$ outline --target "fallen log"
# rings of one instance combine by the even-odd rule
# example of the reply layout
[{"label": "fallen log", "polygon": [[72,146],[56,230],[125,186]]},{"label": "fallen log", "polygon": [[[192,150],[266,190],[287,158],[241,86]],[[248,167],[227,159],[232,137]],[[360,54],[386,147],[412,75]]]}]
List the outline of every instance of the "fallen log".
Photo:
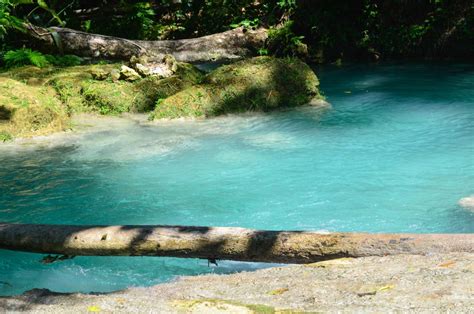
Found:
[{"label": "fallen log", "polygon": [[173,40],[160,40],[154,41],[132,40],[111,36],[83,32],[71,29],[58,27],[44,28],[29,24],[25,24],[26,34],[35,41],[40,48],[49,52],[73,54],[83,57],[129,60],[132,56],[149,55],[161,60],[166,54],[172,54],[178,61],[187,62],[201,62],[233,60],[255,55],[258,49],[263,47],[267,36],[267,30],[263,28],[255,30],[247,30],[241,27],[224,32],[196,38]]},{"label": "fallen log", "polygon": [[61,225],[11,224],[0,224],[0,249],[73,256],[165,256],[187,258],[220,259],[259,262],[290,263],[308,263],[342,257],[382,256],[400,254],[421,254],[459,252],[467,252],[474,253],[474,234],[402,234],[324,233],[300,231],[264,231],[240,228],[220,227],[166,226],[83,226]]}]

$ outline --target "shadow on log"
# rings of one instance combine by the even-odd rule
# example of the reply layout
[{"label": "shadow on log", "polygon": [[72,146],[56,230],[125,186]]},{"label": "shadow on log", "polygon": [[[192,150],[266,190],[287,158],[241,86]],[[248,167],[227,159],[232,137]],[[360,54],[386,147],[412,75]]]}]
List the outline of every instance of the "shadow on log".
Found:
[{"label": "shadow on log", "polygon": [[165,256],[187,258],[219,259],[243,261],[283,263],[308,263],[342,257],[382,256],[400,254],[421,254],[459,252],[474,252],[474,234],[405,234],[323,233],[300,231],[265,231],[227,227],[159,226],[89,226],[14,224],[0,224],[0,249],[52,254],[62,254],[70,256]]},{"label": "shadow on log", "polygon": [[247,30],[242,27],[227,31],[197,38],[174,40],[160,40],[154,41],[132,40],[117,37],[88,33],[66,28],[54,27],[48,29],[25,23],[26,34],[31,38],[44,50],[49,52],[73,54],[83,57],[129,60],[133,55],[137,56],[147,54],[161,60],[166,54],[171,54],[180,62],[201,62],[234,60],[255,55],[259,48],[263,48],[267,35],[267,30],[263,28],[255,30]]}]

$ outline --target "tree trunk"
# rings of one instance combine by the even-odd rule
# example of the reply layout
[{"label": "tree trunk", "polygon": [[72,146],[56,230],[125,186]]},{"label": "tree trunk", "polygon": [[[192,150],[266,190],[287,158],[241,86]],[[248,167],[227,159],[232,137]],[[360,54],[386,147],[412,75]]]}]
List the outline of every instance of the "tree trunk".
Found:
[{"label": "tree trunk", "polygon": [[314,232],[292,231],[263,231],[239,228],[219,227],[157,226],[81,226],[59,225],[9,224],[0,224],[0,249],[5,249],[29,252],[78,256],[165,256],[191,258],[219,259],[260,262],[289,263],[308,263],[340,257],[352,257],[379,256],[399,254],[422,254],[456,252],[474,252],[474,234],[384,234],[338,233],[325,234]]},{"label": "tree trunk", "polygon": [[267,30],[263,28],[255,30],[246,30],[242,27],[224,32],[192,39],[150,41],[132,40],[116,37],[87,33],[66,28],[54,27],[47,29],[29,24],[25,25],[27,34],[44,50],[51,52],[73,54],[83,57],[129,60],[132,55],[136,56],[146,54],[160,59],[166,54],[172,54],[178,61],[189,62],[223,61],[242,58],[256,54],[258,49],[262,48],[267,37]]}]

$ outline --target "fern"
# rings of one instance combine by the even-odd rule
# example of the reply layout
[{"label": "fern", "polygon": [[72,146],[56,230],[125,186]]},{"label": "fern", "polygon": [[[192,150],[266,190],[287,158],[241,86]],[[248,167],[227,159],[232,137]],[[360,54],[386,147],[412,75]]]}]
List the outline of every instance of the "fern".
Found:
[{"label": "fern", "polygon": [[43,67],[48,65],[49,63],[45,55],[37,51],[25,48],[21,48],[23,49],[11,50],[5,53],[3,59],[7,68],[20,66],[27,65],[33,65],[39,67]]}]

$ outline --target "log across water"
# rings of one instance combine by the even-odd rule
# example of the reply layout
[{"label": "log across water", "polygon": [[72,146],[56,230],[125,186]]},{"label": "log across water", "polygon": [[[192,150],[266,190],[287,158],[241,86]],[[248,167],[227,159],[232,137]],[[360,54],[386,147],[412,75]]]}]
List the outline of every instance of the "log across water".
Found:
[{"label": "log across water", "polygon": [[284,263],[307,263],[341,257],[381,256],[399,254],[421,254],[459,252],[474,252],[474,234],[402,234],[324,233],[300,231],[267,231],[227,227],[161,226],[85,226],[59,225],[20,224],[0,224],[0,249],[52,254],[62,254],[76,256],[162,256],[189,258],[222,259],[244,261]]},{"label": "log across water", "polygon": [[166,54],[172,54],[178,61],[187,62],[203,62],[232,60],[255,55],[259,48],[263,48],[267,35],[267,30],[263,28],[252,30],[247,30],[241,27],[232,30],[196,38],[173,40],[158,40],[154,41],[134,40],[97,34],[88,33],[66,28],[54,27],[47,29],[30,24],[24,24],[26,33],[43,50],[58,53],[74,54],[83,57],[88,57],[129,60],[131,56],[146,54],[161,59]]}]

